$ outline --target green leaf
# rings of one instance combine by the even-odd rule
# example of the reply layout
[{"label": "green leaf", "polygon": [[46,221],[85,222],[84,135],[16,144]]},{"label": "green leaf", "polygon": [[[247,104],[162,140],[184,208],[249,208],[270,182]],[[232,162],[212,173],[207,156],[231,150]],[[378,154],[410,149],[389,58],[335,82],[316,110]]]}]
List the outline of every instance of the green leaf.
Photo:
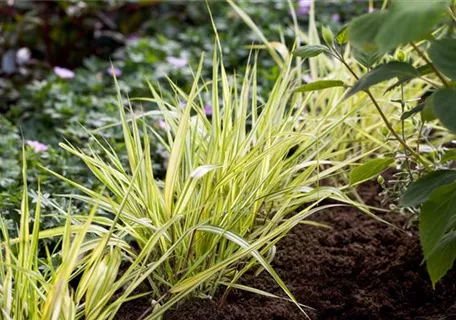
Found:
[{"label": "green leaf", "polygon": [[[433,259],[441,258],[442,241],[450,223],[456,212],[456,183],[452,183],[434,190],[424,204],[420,215],[419,228],[421,244],[424,256],[426,260],[432,259],[431,268],[428,266],[433,284],[442,276],[442,271],[448,266],[447,262],[445,267],[434,270],[435,266],[435,262]],[[432,256],[437,253],[437,255],[433,258]],[[449,259],[454,257],[445,257]]]},{"label": "green leaf", "polygon": [[348,25],[344,27],[337,33],[336,38],[336,42],[340,45],[346,44],[348,41]]},{"label": "green leaf", "polygon": [[375,41],[382,49],[387,50],[391,49],[403,44],[423,39],[431,33],[433,28],[441,21],[449,5],[449,1],[434,1],[412,0],[394,0],[385,14],[385,17],[376,37]]},{"label": "green leaf", "polygon": [[353,48],[352,52],[355,59],[365,67],[370,68],[382,59],[384,55],[384,51],[364,51]]},{"label": "green leaf", "polygon": [[347,36],[353,48],[353,55],[357,61],[367,68],[369,68],[379,61],[384,55],[385,51],[380,49],[380,48],[374,41],[378,31],[383,23],[385,16],[384,12],[380,11],[376,11],[376,12],[365,14],[353,20],[349,25],[347,29]]},{"label": "green leaf", "polygon": [[322,26],[322,30],[321,31],[323,39],[328,46],[332,46],[332,45],[334,41],[334,37],[332,31],[328,27]]},{"label": "green leaf", "polygon": [[427,267],[428,272],[430,276],[432,283],[434,289],[436,284],[453,266],[454,262],[456,258],[456,229],[443,236],[439,243],[433,251],[428,257],[426,261]]},{"label": "green leaf", "polygon": [[431,172],[423,177],[412,183],[411,183],[402,197],[401,201],[401,205],[408,207],[413,207],[418,205],[426,201],[434,190],[448,184],[453,183],[456,179],[456,171],[452,170],[439,170]]},{"label": "green leaf", "polygon": [[423,121],[432,121],[436,119],[436,117],[434,111],[434,93],[427,98],[424,104],[423,110],[421,112],[421,116]]},{"label": "green leaf", "polygon": [[298,48],[291,53],[294,55],[303,58],[310,58],[315,57],[319,55],[324,52],[328,52],[328,48],[326,46],[320,45],[306,45],[299,48]]},{"label": "green leaf", "polygon": [[456,133],[456,89],[452,88],[445,88],[441,89],[433,94],[433,109],[436,116],[442,123],[447,128],[454,133]]},{"label": "green leaf", "polygon": [[428,53],[434,64],[438,70],[446,76],[452,79],[452,80],[456,80],[456,39],[442,39],[438,40],[432,41]]},{"label": "green leaf", "polygon": [[421,103],[419,104],[410,110],[407,111],[402,114],[401,119],[401,120],[405,120],[409,118],[415,114],[420,112],[424,109],[425,103]]},{"label": "green leaf", "polygon": [[407,63],[403,62],[389,62],[391,63],[384,64],[374,69],[359,79],[346,95],[346,99],[347,98],[360,91],[366,90],[370,87],[381,82],[394,78],[399,78],[409,76],[415,76],[419,75],[418,71],[414,67]]},{"label": "green leaf", "polygon": [[348,27],[347,31],[348,39],[353,47],[361,51],[365,52],[369,52],[378,51],[380,48],[374,41],[378,31],[381,27],[386,16],[383,11],[375,11],[375,12],[364,14],[359,17],[352,20]]},{"label": "green leaf", "polygon": [[443,155],[440,162],[444,163],[450,161],[456,160],[456,149],[453,149],[446,151]]},{"label": "green leaf", "polygon": [[321,81],[317,81],[303,85],[295,89],[294,92],[303,92],[316,91],[334,87],[342,87],[344,86],[344,82],[337,80],[319,80]]},{"label": "green leaf", "polygon": [[[407,77],[403,77],[401,78],[395,83],[389,87],[387,89],[385,92],[386,93],[390,91],[403,84],[405,84],[414,79],[418,77],[416,76],[412,76],[414,77],[408,76]],[[419,74],[418,76],[423,76],[429,74],[433,72],[431,65],[432,64],[426,64],[416,69],[417,70]]]},{"label": "green leaf", "polygon": [[387,168],[394,162],[394,158],[390,157],[386,158],[374,159],[352,170],[350,176],[350,185],[357,184],[363,182],[372,178],[379,174]]}]

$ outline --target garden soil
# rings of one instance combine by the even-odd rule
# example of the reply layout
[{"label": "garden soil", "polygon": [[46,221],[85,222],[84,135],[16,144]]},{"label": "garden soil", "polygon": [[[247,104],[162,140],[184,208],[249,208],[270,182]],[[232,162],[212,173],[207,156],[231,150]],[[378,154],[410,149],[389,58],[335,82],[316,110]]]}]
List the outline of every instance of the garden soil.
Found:
[{"label": "garden soil", "polygon": [[[287,301],[265,297],[238,290],[232,290],[224,303],[220,305],[220,295],[211,300],[187,300],[164,316],[165,320],[285,320],[312,319],[414,319],[419,320],[456,319],[456,271],[454,267],[433,291],[422,257],[418,235],[416,229],[403,230],[408,218],[396,213],[382,214],[382,218],[390,222],[394,227],[378,221],[355,209],[346,207],[340,207],[323,211],[313,216],[313,220],[331,226],[331,230],[305,225],[299,225],[288,235],[278,243],[276,257],[272,265],[293,293],[299,302],[315,309],[306,309],[308,318],[293,304]],[[138,320],[150,306],[150,302],[144,299],[131,302],[123,306],[116,320]],[[246,276],[241,283],[282,296],[286,296],[264,271],[259,277]],[[359,190],[360,195],[371,205],[379,205],[380,201],[378,194],[381,189],[375,184],[370,182],[363,185]]]}]

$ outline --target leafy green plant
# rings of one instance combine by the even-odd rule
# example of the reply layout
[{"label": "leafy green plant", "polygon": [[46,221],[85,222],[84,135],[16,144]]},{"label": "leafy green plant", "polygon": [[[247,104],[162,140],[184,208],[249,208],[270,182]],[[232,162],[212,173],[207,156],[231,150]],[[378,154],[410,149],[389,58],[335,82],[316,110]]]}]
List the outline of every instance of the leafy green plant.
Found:
[{"label": "leafy green plant", "polygon": [[[404,159],[402,168],[408,175],[408,184],[427,171],[431,172],[409,186],[402,200],[404,206],[418,206],[422,204],[419,225],[421,242],[428,269],[433,285],[451,268],[456,257],[456,249],[455,226],[452,222],[456,216],[456,210],[452,204],[454,198],[453,171],[432,171],[439,168],[437,162],[422,155],[419,146],[423,123],[438,118],[451,132],[456,132],[454,104],[456,93],[454,87],[456,64],[456,41],[453,37],[453,25],[455,4],[451,1],[413,1],[395,0],[385,9],[360,16],[352,21],[334,37],[327,28],[322,30],[326,46],[316,45],[297,49],[294,54],[303,58],[310,58],[325,52],[341,62],[352,74],[356,81],[345,94],[346,99],[361,92],[365,92],[380,115],[387,129],[401,147],[401,155]],[[401,98],[396,100],[401,106],[400,128],[396,126],[383,110],[378,98],[371,92],[374,86],[391,79],[397,79],[386,91],[400,89]],[[392,163],[394,158],[387,157],[368,162],[352,172],[351,183],[358,183],[377,175]],[[420,79],[423,85],[433,93],[409,111],[405,109],[408,103],[404,97],[405,85]],[[422,122],[415,131],[418,135],[417,146],[412,146],[407,142],[411,139],[404,134],[404,122],[416,114],[421,114]],[[353,55],[367,72],[361,76],[357,74],[354,67],[350,66],[342,52],[348,42],[351,46]],[[397,50],[395,56],[386,55],[393,49]],[[318,83],[312,87],[318,87]]]},{"label": "leafy green plant", "polygon": [[[349,79],[363,70],[355,58],[359,58],[360,54],[351,55],[347,42],[347,27],[344,27],[335,37],[328,28],[322,27],[322,41],[325,45],[321,44],[318,33],[314,10],[310,11],[308,33],[302,32],[295,20],[296,43],[310,43],[295,49],[292,53],[297,57],[296,62],[297,68],[301,69],[301,76],[294,89],[296,93],[303,93],[310,103],[306,111],[307,118],[345,118],[333,132],[333,149],[343,150],[350,149],[349,153],[344,152],[333,159],[342,160],[347,157],[355,155],[364,155],[363,160],[371,157],[374,152],[386,155],[382,158],[373,160],[372,164],[368,163],[354,170],[352,177],[343,179],[353,185],[373,177],[394,163],[398,164],[402,167],[408,165],[410,161],[403,161],[402,148],[390,142],[395,138],[382,123],[383,119],[397,118],[397,94],[394,88],[398,86],[375,86],[370,89],[373,97],[383,94],[382,100],[382,113],[377,112],[379,105],[370,103],[369,98],[361,95],[356,95],[351,99],[344,99],[344,90],[349,87],[345,82],[337,79]],[[290,54],[286,44],[266,39],[262,31],[252,20],[247,13],[232,1],[230,3],[250,28],[256,33],[259,40],[263,42],[265,46],[256,46],[264,49],[275,50],[286,59]],[[400,132],[403,137],[418,136],[417,139],[426,139],[430,128],[422,131],[420,135],[416,135],[416,120],[412,121],[400,121]],[[395,175],[395,179],[400,182],[395,185],[395,190],[389,189],[387,198],[397,201],[405,185],[410,180],[408,174]],[[407,84],[407,96],[422,96],[428,90],[427,86],[419,82],[409,82]],[[429,68],[417,68],[423,74],[429,74]],[[403,120],[411,112],[411,110],[403,113]],[[351,188],[351,192],[359,199],[355,189]],[[311,3],[309,7],[317,7],[319,3]],[[394,123],[394,130],[398,130],[398,125]],[[343,60],[342,64],[333,60]],[[401,108],[406,107],[406,103],[401,104]],[[345,137],[339,140],[335,137]],[[397,153],[396,162],[394,158]]]}]

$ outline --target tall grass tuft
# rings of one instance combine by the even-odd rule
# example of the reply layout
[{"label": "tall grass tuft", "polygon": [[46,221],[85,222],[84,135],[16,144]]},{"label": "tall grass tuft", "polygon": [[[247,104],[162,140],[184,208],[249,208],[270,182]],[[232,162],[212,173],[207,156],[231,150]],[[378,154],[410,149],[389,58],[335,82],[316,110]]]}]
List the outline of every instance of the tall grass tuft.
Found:
[{"label": "tall grass tuft", "polygon": [[[184,92],[170,80],[170,86],[174,94],[173,98],[164,98],[159,89],[150,84],[151,98],[135,99],[155,103],[167,129],[164,134],[154,127],[146,116],[137,118],[130,103],[128,116],[119,91],[118,102],[128,164],[122,162],[121,157],[96,137],[105,154],[87,153],[68,143],[61,146],[82,159],[107,190],[101,194],[85,188],[80,184],[56,174],[86,194],[70,196],[97,205],[112,216],[112,235],[121,240],[132,239],[139,247],[139,253],[132,258],[132,266],[142,268],[140,280],[147,281],[154,304],[148,319],[158,318],[173,305],[189,294],[194,297],[214,297],[221,287],[236,287],[267,294],[256,289],[235,285],[239,278],[248,271],[268,272],[282,288],[286,296],[305,312],[270,264],[275,252],[275,244],[299,223],[317,224],[306,220],[311,214],[329,206],[320,204],[323,199],[332,197],[344,202],[350,202],[337,188],[321,187],[318,181],[335,176],[355,159],[333,162],[333,158],[351,150],[334,150],[331,146],[344,138],[331,134],[345,118],[331,118],[308,122],[305,116],[309,100],[298,99],[293,91],[299,72],[291,67],[291,59],[286,59],[281,73],[268,96],[259,96],[256,80],[256,59],[248,65],[242,78],[228,75],[216,51],[213,57],[213,72],[211,81],[201,79],[202,59],[195,74],[193,86],[189,93]],[[152,138],[161,142],[170,154],[164,182],[154,176],[150,144]],[[208,115],[205,109],[207,95],[212,106],[212,114]]]},{"label": "tall grass tuft", "polygon": [[[40,220],[42,205],[42,197],[39,190],[34,213],[31,213],[27,188],[27,170],[24,150],[23,153],[23,196],[20,210],[21,220],[17,238],[11,239],[5,222],[0,216],[0,319],[11,320],[55,320],[86,319],[84,320],[113,319],[121,303],[142,296],[148,292],[133,293],[143,281],[142,277],[150,267],[138,264],[142,261],[142,256],[134,253],[128,244],[112,233],[111,221],[95,215],[97,211],[96,205],[86,216],[74,216],[60,208],[56,207],[66,220],[65,226],[40,231]],[[121,260],[133,261],[120,277],[119,275]],[[51,249],[45,244],[51,242],[58,244]],[[158,230],[157,235],[164,231],[166,226]]]}]

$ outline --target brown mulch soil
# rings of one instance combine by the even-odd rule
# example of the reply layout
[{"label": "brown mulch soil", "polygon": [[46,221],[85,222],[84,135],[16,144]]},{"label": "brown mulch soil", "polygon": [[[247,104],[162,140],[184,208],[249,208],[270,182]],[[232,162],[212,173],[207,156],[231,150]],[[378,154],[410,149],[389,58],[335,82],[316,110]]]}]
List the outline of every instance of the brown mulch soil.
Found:
[{"label": "brown mulch soil", "polygon": [[[278,243],[276,257],[272,265],[299,301],[316,309],[306,312],[311,319],[456,319],[456,272],[455,267],[433,290],[422,260],[420,245],[416,230],[403,231],[379,222],[352,208],[342,207],[320,212],[313,217],[314,220],[331,226],[332,230],[323,229],[306,225],[299,225],[288,235]],[[233,290],[224,304],[220,305],[219,300],[188,300],[166,314],[165,320],[290,320],[305,319],[304,315],[290,302],[265,297],[241,291]],[[284,294],[264,271],[259,277],[248,276],[243,279],[243,283],[284,297]],[[144,301],[127,303],[120,311],[116,319],[137,320],[147,307]],[[372,183],[363,186],[359,193],[371,204],[379,204],[378,196],[379,188]],[[389,213],[381,217],[401,228],[405,225],[407,218],[397,213]]]}]

